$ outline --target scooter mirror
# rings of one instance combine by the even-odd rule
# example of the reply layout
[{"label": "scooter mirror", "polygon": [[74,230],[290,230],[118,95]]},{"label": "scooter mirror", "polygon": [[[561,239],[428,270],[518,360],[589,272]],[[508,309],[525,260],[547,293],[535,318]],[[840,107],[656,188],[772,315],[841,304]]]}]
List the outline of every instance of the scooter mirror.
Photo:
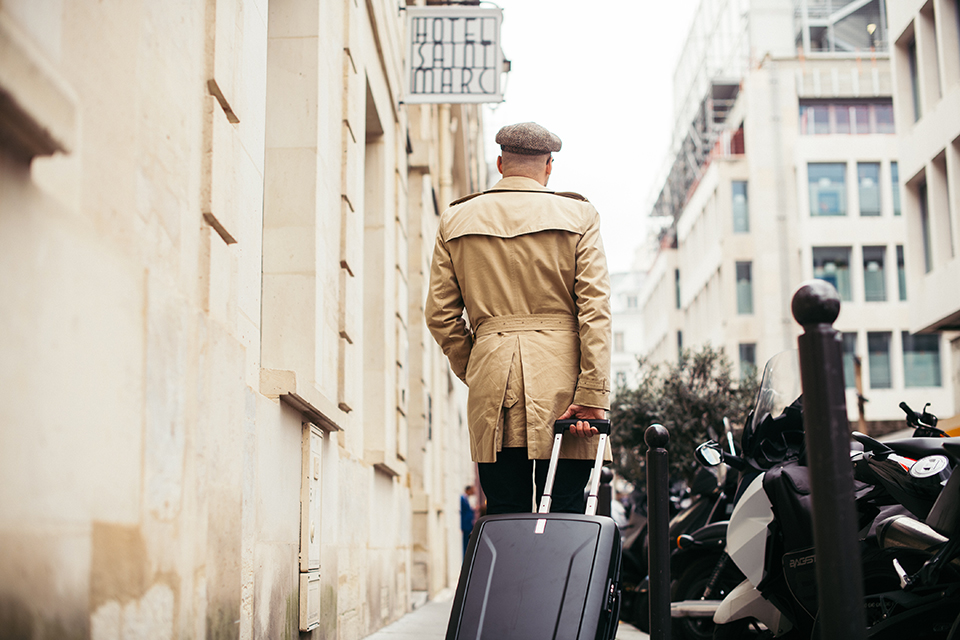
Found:
[{"label": "scooter mirror", "polygon": [[718,466],[723,460],[723,454],[718,444],[712,441],[704,443],[697,447],[695,454],[696,459],[703,465],[710,467]]}]

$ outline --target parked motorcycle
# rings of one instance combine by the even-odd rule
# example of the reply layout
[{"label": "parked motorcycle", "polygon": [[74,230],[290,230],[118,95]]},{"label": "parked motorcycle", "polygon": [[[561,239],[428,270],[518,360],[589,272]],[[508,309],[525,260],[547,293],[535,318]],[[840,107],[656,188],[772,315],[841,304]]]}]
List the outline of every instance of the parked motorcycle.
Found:
[{"label": "parked motorcycle", "polygon": [[[738,483],[737,469],[718,464],[719,496],[706,524],[676,537],[676,546],[671,555],[671,597],[672,637],[681,640],[709,640],[713,634],[713,614],[720,600],[743,580],[744,576],[732,562],[728,562],[725,553],[726,532]],[[725,417],[722,441],[728,460],[739,460],[730,422]]]},{"label": "parked motorcycle", "polygon": [[[741,481],[727,531],[726,553],[746,579],[724,596],[714,615],[714,638],[738,638],[753,635],[806,638],[814,637],[817,630],[816,558],[813,547],[811,498],[805,456],[797,352],[786,352],[772,358],[765,369],[758,402],[744,430],[742,457],[736,460],[711,442],[699,447],[697,455],[703,464],[719,464],[722,459],[741,465]],[[858,433],[863,452],[859,451],[856,498],[864,538],[861,544],[869,637],[944,637],[953,622],[960,599],[960,574],[939,566],[938,583],[918,585],[909,595],[901,588],[902,575],[915,575],[929,558],[929,551],[903,546],[882,546],[871,533],[874,520],[886,509],[906,509],[913,517],[926,517],[940,494],[942,461],[926,460],[930,455],[943,457],[945,443],[955,439],[920,437],[881,444]],[[898,533],[904,521],[892,520],[884,531]],[[918,464],[930,474],[908,473]],[[931,428],[929,419],[920,423]]]},{"label": "parked motorcycle", "polygon": [[[725,522],[732,508],[732,498],[736,483],[735,474],[727,474],[723,468],[700,467],[689,488],[675,488],[671,493],[671,504],[676,505],[668,527],[668,536],[672,552],[676,552],[678,541],[689,533],[721,520]],[[646,512],[644,508],[642,532],[636,533],[625,539],[622,570],[624,602],[620,617],[645,632],[649,630],[649,583],[647,574],[648,542],[646,526]],[[672,555],[671,575],[679,575],[690,563],[694,563],[701,556],[699,549],[683,555],[675,563]]]}]

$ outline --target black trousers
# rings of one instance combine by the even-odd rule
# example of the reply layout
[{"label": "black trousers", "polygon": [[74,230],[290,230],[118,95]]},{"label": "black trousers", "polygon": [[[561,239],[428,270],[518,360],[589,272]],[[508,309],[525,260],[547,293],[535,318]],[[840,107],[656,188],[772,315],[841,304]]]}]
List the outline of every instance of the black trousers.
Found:
[{"label": "black trousers", "polygon": [[[529,460],[526,447],[518,448],[505,448],[501,450],[495,463],[478,463],[480,483],[487,500],[486,514],[519,513],[528,513],[534,510],[534,475],[537,507],[543,494],[549,464],[549,460]],[[558,465],[552,496],[551,512],[570,513],[584,513],[586,506],[584,491],[589,480],[594,461],[586,460],[560,459]]]}]

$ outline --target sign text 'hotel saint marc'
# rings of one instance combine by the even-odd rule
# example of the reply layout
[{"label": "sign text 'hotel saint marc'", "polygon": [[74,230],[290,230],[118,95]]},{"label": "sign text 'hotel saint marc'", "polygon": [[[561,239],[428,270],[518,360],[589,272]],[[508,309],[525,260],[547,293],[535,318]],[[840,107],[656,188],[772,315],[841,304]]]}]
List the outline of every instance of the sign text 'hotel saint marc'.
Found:
[{"label": "sign text 'hotel saint marc'", "polygon": [[498,9],[427,6],[413,7],[406,7],[409,45],[406,69],[406,103],[474,103],[501,102],[503,98],[500,80],[503,63],[500,42],[500,27],[503,13]]}]

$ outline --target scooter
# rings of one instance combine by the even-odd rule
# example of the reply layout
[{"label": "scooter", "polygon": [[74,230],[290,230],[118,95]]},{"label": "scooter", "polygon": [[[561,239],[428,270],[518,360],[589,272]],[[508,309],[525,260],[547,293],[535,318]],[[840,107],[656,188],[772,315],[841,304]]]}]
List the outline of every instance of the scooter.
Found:
[{"label": "scooter", "polygon": [[[671,597],[672,637],[681,640],[709,640],[713,634],[712,616],[721,599],[744,579],[738,568],[726,558],[724,549],[728,522],[733,509],[733,501],[738,483],[737,468],[719,464],[717,476],[720,494],[705,525],[676,537],[676,548],[671,555]],[[732,430],[728,419],[724,418],[723,440],[728,460],[739,460]]]},{"label": "scooter", "polygon": [[[800,401],[788,402],[799,395],[799,371],[795,351],[775,356],[766,366],[756,407],[744,431],[741,481],[727,533],[726,553],[746,579],[726,595],[714,613],[714,638],[738,638],[756,634],[778,637],[810,638],[815,634],[817,612],[815,558],[812,539],[810,488],[804,448]],[[862,549],[869,637],[903,637],[903,629],[909,629],[908,637],[938,637],[945,623],[948,629],[960,600],[960,581],[953,580],[950,588],[904,598],[900,587],[901,573],[915,571],[923,553],[913,549],[882,547],[865,538]],[[884,474],[896,465],[907,474],[918,460],[943,449],[944,438],[914,438],[882,445],[887,448],[882,455],[867,455],[863,466],[874,473],[860,476],[878,483],[859,485],[856,505],[866,532],[882,506],[894,506],[904,497],[889,490],[898,483],[884,482]],[[706,443],[697,450],[697,458],[704,464],[719,464],[725,453],[714,443]],[[912,509],[922,512],[935,490],[913,496]],[[916,488],[909,482],[900,482],[899,489]],[[863,436],[856,439],[875,447],[874,442]]]},{"label": "scooter", "polygon": [[[725,472],[705,467],[699,469],[690,488],[681,495],[674,493],[675,502],[685,505],[671,518],[668,528],[668,537],[671,542],[671,551],[677,550],[677,540],[689,533],[720,519],[727,520],[731,508],[732,491],[729,486],[723,491],[728,478]],[[622,577],[624,604],[621,610],[621,618],[645,632],[649,631],[649,582],[647,574],[647,563],[648,543],[644,510],[644,526],[641,534],[635,534],[624,542]]]}]

